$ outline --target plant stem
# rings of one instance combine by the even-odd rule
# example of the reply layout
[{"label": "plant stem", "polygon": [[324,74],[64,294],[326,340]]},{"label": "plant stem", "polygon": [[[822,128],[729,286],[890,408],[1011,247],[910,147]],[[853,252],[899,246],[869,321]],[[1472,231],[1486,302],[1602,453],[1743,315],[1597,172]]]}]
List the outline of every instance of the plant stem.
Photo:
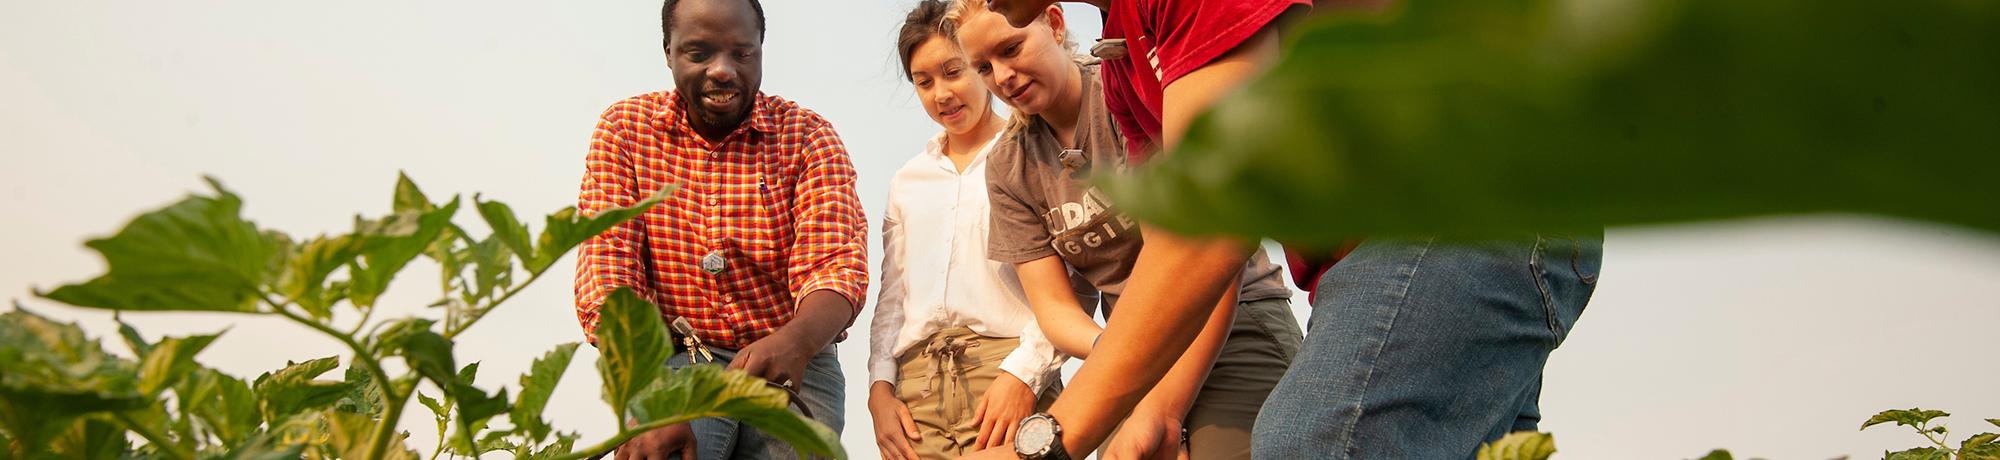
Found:
[{"label": "plant stem", "polygon": [[355,352],[355,361],[361,362],[370,373],[372,379],[382,389],[385,401],[383,418],[369,438],[368,450],[363,459],[380,459],[400,419],[400,415],[408,399],[408,392],[402,391],[389,378],[376,357],[352,336],[310,319],[291,312],[285,308],[285,304],[276,302],[267,295],[264,300],[272,305],[277,314],[339,340]]},{"label": "plant stem", "polygon": [[113,412],[114,418],[130,430],[138,434],[170,458],[178,460],[192,460],[193,456],[192,452],[183,452],[174,444],[170,443],[163,433],[159,433],[144,425],[137,422],[123,412]]},{"label": "plant stem", "polygon": [[617,435],[598,444],[573,451],[570,453],[550,458],[549,460],[576,460],[590,457],[597,454],[609,452],[632,438],[650,431],[672,425],[689,422],[706,415],[697,416],[683,415],[654,421],[621,431]]},{"label": "plant stem", "polygon": [[548,270],[532,273],[526,281],[517,284],[485,307],[476,310],[454,329],[448,326],[444,334],[445,338],[450,339],[467,329],[496,307],[505,302],[532,284]]}]

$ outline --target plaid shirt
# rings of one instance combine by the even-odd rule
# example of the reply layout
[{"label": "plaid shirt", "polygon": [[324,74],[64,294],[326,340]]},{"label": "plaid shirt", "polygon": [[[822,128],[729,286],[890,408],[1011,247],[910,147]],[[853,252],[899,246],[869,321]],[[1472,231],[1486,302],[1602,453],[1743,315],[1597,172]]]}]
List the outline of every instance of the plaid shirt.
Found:
[{"label": "plaid shirt", "polygon": [[[695,133],[672,91],[632,96],[604,111],[592,140],[578,202],[579,212],[590,214],[634,203],[673,183],[681,188],[640,217],[585,242],[579,251],[575,286],[576,312],[588,341],[594,342],[600,304],[616,287],[629,287],[662,307],[663,313],[687,318],[705,343],[724,348],[740,348],[768,335],[793,318],[797,300],[814,291],[825,290],[847,297],[858,315],[867,285],[866,222],[854,188],[856,175],[845,148],[827,120],[793,102],[759,93],[746,123],[716,144]],[[713,252],[725,260],[723,272],[712,275],[702,269],[702,260]]]}]

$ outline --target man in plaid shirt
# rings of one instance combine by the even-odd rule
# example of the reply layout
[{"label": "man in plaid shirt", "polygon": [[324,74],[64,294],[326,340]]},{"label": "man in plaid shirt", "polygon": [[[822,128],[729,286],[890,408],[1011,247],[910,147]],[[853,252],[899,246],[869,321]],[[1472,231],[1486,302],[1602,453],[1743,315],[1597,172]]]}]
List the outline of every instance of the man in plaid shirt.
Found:
[{"label": "man in plaid shirt", "polygon": [[[578,206],[585,214],[633,204],[670,185],[680,188],[642,216],[588,241],[580,248],[575,289],[577,315],[587,338],[594,342],[598,307],[613,290],[626,286],[660,305],[664,316],[685,318],[718,362],[796,389],[817,420],[839,431],[843,423],[844,384],[832,344],[862,308],[866,286],[866,223],[853,186],[856,176],[846,150],[827,120],[795,103],[759,92],[765,14],[756,0],[666,0],[662,10],[664,47],[677,89],[638,95],[616,103],[603,113],[589,151]],[[773,458],[793,456],[791,447],[728,419],[705,419],[644,434],[619,449],[618,458]],[[683,352],[666,365],[689,366],[691,357]]]}]

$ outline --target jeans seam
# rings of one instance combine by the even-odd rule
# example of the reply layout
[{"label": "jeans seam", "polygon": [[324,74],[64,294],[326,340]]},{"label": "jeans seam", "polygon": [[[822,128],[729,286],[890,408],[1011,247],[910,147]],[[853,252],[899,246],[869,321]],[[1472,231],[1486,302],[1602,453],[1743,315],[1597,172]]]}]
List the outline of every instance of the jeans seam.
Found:
[{"label": "jeans seam", "polygon": [[1552,349],[1559,342],[1563,334],[1562,327],[1558,320],[1556,309],[1543,264],[1542,255],[1545,239],[1542,235],[1537,234],[1530,252],[1529,275],[1540,295],[1547,328],[1552,335],[1549,341]]},{"label": "jeans seam", "polygon": [[1342,427],[1339,438],[1347,441],[1342,453],[1344,458],[1354,458],[1357,445],[1352,438],[1363,415],[1363,404],[1367,399],[1367,395],[1376,366],[1380,365],[1379,358],[1389,342],[1393,337],[1394,325],[1399,314],[1408,304],[1410,290],[1425,258],[1435,243],[1435,238],[1425,239],[1422,249],[1411,263],[1408,273],[1403,275],[1403,283],[1398,293],[1397,298],[1386,325],[1382,326],[1383,338],[1371,354],[1377,361],[1370,364],[1362,376],[1354,405],[1355,415],[1347,420],[1346,426]]}]

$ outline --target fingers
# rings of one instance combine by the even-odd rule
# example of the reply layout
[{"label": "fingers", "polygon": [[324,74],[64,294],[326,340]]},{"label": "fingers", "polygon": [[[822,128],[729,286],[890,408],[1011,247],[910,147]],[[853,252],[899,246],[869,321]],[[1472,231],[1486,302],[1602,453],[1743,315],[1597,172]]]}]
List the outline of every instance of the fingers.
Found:
[{"label": "fingers", "polygon": [[1005,435],[1003,439],[1002,445],[1014,443],[1020,426],[1019,421],[1020,418],[1011,418],[1004,423]]},{"label": "fingers", "polygon": [[899,405],[896,411],[905,434],[909,442],[917,442],[921,440],[921,435],[919,430],[906,406]]},{"label": "fingers", "polygon": [[974,419],[978,425],[977,434],[974,440],[973,446],[978,449],[984,449],[996,445],[994,433],[998,427],[995,419],[986,417],[989,400],[982,399],[975,412]]}]

